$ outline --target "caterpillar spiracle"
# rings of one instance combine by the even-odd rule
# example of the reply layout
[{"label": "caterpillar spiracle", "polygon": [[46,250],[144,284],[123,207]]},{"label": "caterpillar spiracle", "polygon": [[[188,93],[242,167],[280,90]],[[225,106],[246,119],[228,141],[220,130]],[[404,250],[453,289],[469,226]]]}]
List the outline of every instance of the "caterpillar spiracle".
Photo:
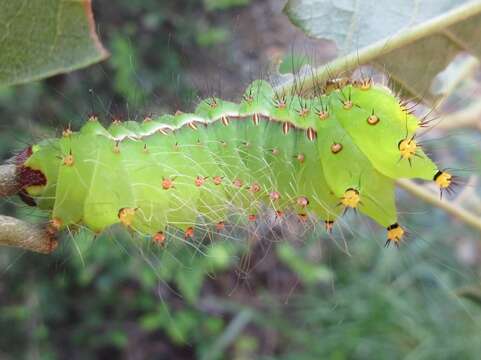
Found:
[{"label": "caterpillar spiracle", "polygon": [[266,81],[256,80],[248,87],[239,104],[213,97],[202,101],[193,113],[181,113],[146,119],[142,122],[128,121],[114,121],[106,130],[94,115],[76,133],[67,128],[60,138],[41,141],[17,156],[17,176],[22,186],[21,196],[27,201],[51,212],[51,224],[57,230],[76,225],[83,225],[97,233],[116,223],[157,239],[163,239],[167,225],[183,229],[187,238],[193,236],[193,230],[200,216],[222,229],[230,208],[241,209],[246,222],[255,220],[261,206],[271,207],[280,215],[289,209],[304,217],[311,213],[324,222],[330,231],[335,220],[347,210],[354,209],[368,216],[387,229],[387,245],[392,242],[398,245],[406,231],[398,224],[395,200],[395,179],[414,178],[434,181],[442,191],[450,186],[453,177],[447,172],[439,169],[425,153],[416,138],[416,130],[424,124],[387,88],[370,80],[342,81],[332,88],[316,95],[280,94]]}]

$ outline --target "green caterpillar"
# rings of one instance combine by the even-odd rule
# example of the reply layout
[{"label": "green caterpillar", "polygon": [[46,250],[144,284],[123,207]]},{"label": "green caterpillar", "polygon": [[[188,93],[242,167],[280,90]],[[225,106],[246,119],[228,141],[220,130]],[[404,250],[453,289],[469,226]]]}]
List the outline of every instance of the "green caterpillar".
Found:
[{"label": "green caterpillar", "polygon": [[415,132],[422,122],[407,110],[388,89],[369,80],[338,82],[336,87],[316,96],[280,95],[266,81],[258,80],[249,85],[239,104],[212,97],[200,103],[193,114],[179,113],[146,120],[141,123],[114,121],[107,130],[93,117],[77,132],[66,130],[61,138],[42,141],[34,146],[19,167],[19,175],[31,172],[43,175],[44,181],[30,182],[24,180],[23,193],[34,199],[39,208],[51,211],[54,229],[81,224],[97,233],[118,222],[142,234],[148,234],[162,242],[166,225],[182,228],[186,237],[192,236],[199,215],[222,228],[230,208],[240,209],[246,220],[254,221],[261,205],[272,207],[281,216],[287,208],[297,212],[302,219],[310,212],[325,222],[327,229],[331,229],[335,219],[348,209],[357,209],[387,229],[387,243],[399,244],[404,234],[403,228],[398,225],[394,191],[396,178],[416,178],[435,181],[441,190],[448,189],[453,179],[448,172],[439,170],[416,141]]}]

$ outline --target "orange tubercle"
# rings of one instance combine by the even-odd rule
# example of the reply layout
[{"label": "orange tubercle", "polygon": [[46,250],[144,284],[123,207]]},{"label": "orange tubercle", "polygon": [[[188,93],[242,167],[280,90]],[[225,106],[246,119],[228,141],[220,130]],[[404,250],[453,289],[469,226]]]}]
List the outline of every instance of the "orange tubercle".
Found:
[{"label": "orange tubercle", "polygon": [[223,177],[219,176],[214,176],[213,179],[214,184],[216,185],[220,185],[222,183]]},{"label": "orange tubercle", "polygon": [[189,238],[193,238],[194,234],[194,229],[191,227],[190,227],[185,230],[184,237],[185,239]]},{"label": "orange tubercle", "polygon": [[164,233],[160,231],[155,234],[154,235],[152,238],[153,242],[160,246],[164,246],[165,244],[166,237]]},{"label": "orange tubercle", "polygon": [[173,180],[169,178],[163,178],[162,183],[162,188],[165,190],[167,190],[173,187]]},{"label": "orange tubercle", "polygon": [[270,192],[269,196],[272,201],[277,201],[279,200],[281,196],[279,192],[275,191],[271,191],[273,192]]},{"label": "orange tubercle", "polygon": [[297,204],[301,207],[307,207],[309,205],[309,201],[307,197],[303,196],[302,196],[297,199]]},{"label": "orange tubercle", "polygon": [[221,221],[216,224],[216,229],[217,231],[221,231],[225,229],[225,222],[223,221]]},{"label": "orange tubercle", "polygon": [[239,188],[241,188],[243,185],[243,181],[240,179],[236,178],[233,182],[234,187]]},{"label": "orange tubercle", "polygon": [[261,189],[260,185],[256,182],[252,183],[252,184],[249,189],[250,192],[255,193],[259,192]]},{"label": "orange tubercle", "polygon": [[201,187],[204,183],[206,179],[206,177],[201,176],[197,176],[194,181],[194,182],[197,187]]}]

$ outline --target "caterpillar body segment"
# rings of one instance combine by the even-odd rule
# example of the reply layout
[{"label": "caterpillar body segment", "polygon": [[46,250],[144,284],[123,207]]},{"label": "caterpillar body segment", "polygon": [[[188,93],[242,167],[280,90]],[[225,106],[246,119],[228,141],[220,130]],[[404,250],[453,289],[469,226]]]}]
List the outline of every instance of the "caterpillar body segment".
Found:
[{"label": "caterpillar body segment", "polygon": [[[312,147],[310,142],[306,142],[301,139],[299,139],[296,151],[303,155],[303,161],[296,164],[298,168],[297,173],[297,182],[298,186],[297,193],[308,198],[309,204],[304,209],[300,209],[299,212],[306,211],[307,208],[326,222],[334,221],[344,210],[342,206],[339,205],[340,197],[331,186],[329,186],[327,174],[323,171],[321,149],[317,146]],[[305,134],[300,134],[297,136],[302,136]],[[299,208],[301,205],[297,204]]]},{"label": "caterpillar body segment", "polygon": [[[419,121],[400,106],[396,100],[384,90],[373,88],[368,91],[355,88],[351,86],[339,93],[339,100],[331,103],[339,122],[378,170],[385,175],[394,178],[418,178],[428,180],[432,180],[437,168],[414,139],[415,131],[419,126]],[[353,106],[347,111],[340,111],[345,93],[349,93]],[[402,147],[410,146],[409,152],[404,152]],[[372,96],[376,97],[376,102],[372,102]]]},{"label": "caterpillar body segment", "polygon": [[327,183],[337,197],[342,200],[348,190],[355,190],[359,196],[359,204],[350,204],[353,206],[347,206],[357,209],[374,219],[383,226],[386,227],[395,222],[397,217],[394,198],[394,183],[393,179],[386,177],[376,170],[368,159],[355,144],[343,128],[335,125],[333,120],[333,124],[323,132],[324,135],[319,138],[318,145],[320,151],[324,156],[321,161],[323,171],[327,179]]},{"label": "caterpillar body segment", "polygon": [[366,214],[388,230],[388,240],[398,243],[405,232],[397,223],[393,183],[399,178],[416,178],[434,180],[443,190],[450,186],[451,175],[439,170],[416,142],[415,132],[421,122],[401,106],[396,98],[384,88],[370,83],[347,82],[325,94],[309,97],[279,94],[265,81],[257,80],[248,87],[239,104],[212,97],[201,102],[192,114],[183,112],[146,119],[142,122],[115,121],[106,129],[93,117],[77,132],[65,131],[63,137],[44,141],[32,147],[32,154],[20,167],[41,171],[47,180],[45,185],[26,186],[24,190],[35,199],[40,208],[52,211],[52,217],[60,227],[83,224],[97,233],[118,222],[140,233],[160,237],[168,224],[183,229],[187,237],[192,236],[194,228],[200,217],[220,227],[234,209],[244,221],[255,221],[259,209],[266,206],[281,214],[290,209],[303,218],[312,213],[325,222],[329,230],[337,217],[351,209]]}]

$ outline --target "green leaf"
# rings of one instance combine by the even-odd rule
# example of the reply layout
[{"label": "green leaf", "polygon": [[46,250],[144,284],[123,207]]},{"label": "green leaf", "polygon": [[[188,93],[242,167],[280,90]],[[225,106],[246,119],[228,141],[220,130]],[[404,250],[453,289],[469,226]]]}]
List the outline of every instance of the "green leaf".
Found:
[{"label": "green leaf", "polygon": [[318,81],[323,81],[334,75],[354,69],[363,64],[371,64],[388,73],[397,88],[401,89],[405,95],[431,102],[437,99],[441,94],[434,95],[429,92],[433,78],[447,66],[459,52],[465,51],[481,59],[481,44],[478,40],[481,36],[481,1],[443,0],[431,2],[397,0],[382,2],[373,0],[333,2],[329,0],[289,0],[284,9],[291,21],[309,35],[314,37],[334,40],[343,56],[314,71]]},{"label": "green leaf", "polygon": [[199,29],[196,38],[198,45],[202,47],[209,47],[224,43],[229,40],[230,34],[228,30],[221,27],[211,27],[204,29]]},{"label": "green leaf", "polygon": [[0,0],[0,85],[9,85],[23,83],[70,71],[87,66],[104,59],[108,56],[108,52],[104,49],[97,36],[91,8],[91,0]]},{"label": "green leaf", "polygon": [[176,344],[183,344],[187,342],[189,338],[189,334],[194,331],[198,324],[197,318],[197,314],[193,311],[187,310],[181,310],[172,314],[173,319],[172,324],[165,329],[172,341]]},{"label": "green leaf", "polygon": [[233,7],[245,6],[249,4],[251,0],[203,0],[204,6],[208,12],[209,11],[222,10],[229,9]]},{"label": "green leaf", "polygon": [[333,279],[334,275],[330,269],[322,264],[314,264],[305,259],[305,256],[299,254],[293,246],[287,243],[281,243],[276,248],[277,254],[282,262],[284,263],[297,274],[302,282],[309,285],[314,285],[318,283],[330,282]]},{"label": "green leaf", "polygon": [[156,329],[161,327],[162,325],[162,318],[156,314],[150,314],[143,316],[140,320],[140,324],[142,328],[143,329],[149,331],[156,330]]},{"label": "green leaf", "polygon": [[184,269],[178,272],[175,279],[177,285],[185,300],[193,304],[197,301],[200,291],[202,287],[205,275],[204,269],[198,269],[194,267],[192,268],[196,270],[190,270]]},{"label": "green leaf", "polygon": [[228,269],[231,262],[232,256],[231,252],[229,248],[226,244],[222,243],[214,243],[207,248],[207,253],[205,259],[204,258],[205,263],[205,267],[211,271],[217,271],[224,270]]},{"label": "green leaf", "polygon": [[126,347],[128,343],[128,336],[124,331],[119,329],[115,329],[106,334],[107,336],[108,342],[118,348],[122,349]]},{"label": "green leaf", "polygon": [[129,104],[138,107],[143,101],[143,92],[137,78],[139,70],[137,65],[138,61],[137,53],[134,45],[130,43],[127,39],[118,35],[111,39],[111,47],[112,57],[109,63],[115,69],[114,86],[116,90],[126,98]]}]

